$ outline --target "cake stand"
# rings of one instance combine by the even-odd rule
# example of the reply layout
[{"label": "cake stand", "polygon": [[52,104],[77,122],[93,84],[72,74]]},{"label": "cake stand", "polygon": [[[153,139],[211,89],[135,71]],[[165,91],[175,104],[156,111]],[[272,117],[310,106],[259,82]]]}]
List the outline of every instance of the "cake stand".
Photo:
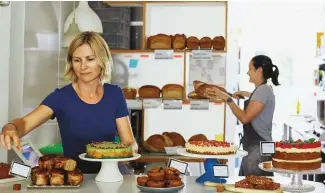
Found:
[{"label": "cake stand", "polygon": [[120,171],[118,167],[118,162],[123,162],[135,160],[139,158],[140,158],[141,155],[136,153],[133,154],[133,157],[128,158],[110,159],[101,159],[87,158],[85,153],[79,155],[79,158],[86,161],[95,162],[101,162],[101,168],[95,179],[96,181],[101,182],[118,182],[123,180],[123,176]]},{"label": "cake stand", "polygon": [[204,165],[205,173],[196,179],[196,182],[199,183],[204,184],[204,182],[208,181],[218,183],[226,183],[227,181],[226,179],[219,177],[215,177],[214,175],[213,166],[216,165],[220,164],[218,160],[216,159],[229,159],[238,157],[242,157],[247,156],[248,152],[243,150],[237,150],[236,154],[224,155],[204,155],[198,154],[188,153],[185,148],[181,148],[177,150],[177,152],[178,154],[184,156],[189,157],[206,159],[204,163]]},{"label": "cake stand", "polygon": [[302,175],[319,174],[325,174],[325,164],[323,163],[321,164],[321,168],[313,170],[305,170],[299,171],[289,170],[277,168],[271,167],[273,168],[265,168],[263,167],[263,163],[261,163],[258,165],[260,169],[268,172],[281,173],[290,174],[292,175],[291,179],[291,183],[288,185],[283,186],[284,191],[291,192],[310,192],[315,190],[315,187],[311,185],[307,184],[303,184],[302,177]]}]

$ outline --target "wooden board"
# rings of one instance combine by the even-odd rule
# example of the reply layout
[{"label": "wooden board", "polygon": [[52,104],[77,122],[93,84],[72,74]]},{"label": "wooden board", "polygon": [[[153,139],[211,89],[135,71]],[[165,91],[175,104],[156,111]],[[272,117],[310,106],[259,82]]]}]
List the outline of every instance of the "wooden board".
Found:
[{"label": "wooden board", "polygon": [[226,184],[224,185],[225,189],[226,190],[230,192],[243,193],[283,193],[283,189],[282,188],[275,190],[260,190],[252,189],[240,188],[236,188],[234,184]]}]

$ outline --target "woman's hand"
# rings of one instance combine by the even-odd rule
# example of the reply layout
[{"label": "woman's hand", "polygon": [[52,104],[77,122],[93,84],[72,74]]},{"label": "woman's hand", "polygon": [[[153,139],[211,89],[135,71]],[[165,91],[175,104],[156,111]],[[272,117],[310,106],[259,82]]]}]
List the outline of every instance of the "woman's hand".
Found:
[{"label": "woman's hand", "polygon": [[13,142],[13,143],[19,151],[21,151],[20,140],[16,126],[13,124],[6,124],[3,128],[1,133],[0,134],[0,146],[5,148],[8,150],[12,149],[11,148],[11,142]]},{"label": "woman's hand", "polygon": [[238,91],[234,93],[232,97],[236,98],[234,99],[238,99],[242,96],[243,97],[248,97],[249,98],[251,94],[250,92],[244,91]]}]

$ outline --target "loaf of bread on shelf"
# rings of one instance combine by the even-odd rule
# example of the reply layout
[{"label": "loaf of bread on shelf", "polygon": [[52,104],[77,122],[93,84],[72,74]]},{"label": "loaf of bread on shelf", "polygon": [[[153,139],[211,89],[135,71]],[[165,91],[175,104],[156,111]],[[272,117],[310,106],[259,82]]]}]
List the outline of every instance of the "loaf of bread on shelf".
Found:
[{"label": "loaf of bread on shelf", "polygon": [[193,83],[194,89],[195,91],[199,89],[198,88],[202,85],[207,83],[197,80],[194,80]]},{"label": "loaf of bread on shelf", "polygon": [[147,39],[147,48],[150,49],[171,49],[172,47],[172,37],[168,35],[164,34],[159,34],[151,36]]},{"label": "loaf of bread on shelf", "polygon": [[194,36],[189,36],[191,37],[187,38],[186,45],[187,45],[187,49],[198,49],[200,45],[199,40],[198,38]]},{"label": "loaf of bread on shelf", "polygon": [[206,141],[209,139],[203,134],[198,134],[194,135],[188,140],[189,142],[194,141]]},{"label": "loaf of bread on shelf", "polygon": [[149,151],[152,152],[163,152],[166,150],[163,148],[168,147],[172,147],[173,145],[173,143],[171,139],[167,136],[165,135],[155,134],[151,136],[144,142],[144,148]]},{"label": "loaf of bread on shelf", "polygon": [[139,93],[139,97],[143,99],[146,98],[160,98],[160,93],[161,91],[159,87],[152,85],[145,85],[141,87],[140,87],[138,91]]},{"label": "loaf of bread on shelf", "polygon": [[212,45],[212,41],[210,37],[204,36],[206,37],[202,37],[199,41],[200,47],[200,49],[211,49]]},{"label": "loaf of bread on shelf", "polygon": [[173,146],[180,146],[185,147],[185,142],[186,142],[183,136],[180,134],[176,132],[165,132],[163,133],[162,134],[162,135],[166,135],[167,136],[172,140],[173,144]]},{"label": "loaf of bread on shelf", "polygon": [[197,83],[197,89],[195,91],[200,97],[204,98],[208,98],[207,93],[208,92],[212,89],[215,88],[219,89],[220,91],[226,93],[224,94],[228,94],[228,93],[225,88],[222,87],[217,85],[209,84],[201,82],[199,83]]},{"label": "loaf of bread on shelf", "polygon": [[162,98],[165,99],[182,99],[183,97],[183,86],[182,86],[178,84],[166,84],[166,86],[165,84],[161,90],[162,90]]},{"label": "loaf of bread on shelf", "polygon": [[206,97],[202,97],[197,94],[196,91],[193,91],[191,92],[186,96],[190,99],[209,99]]},{"label": "loaf of bread on shelf", "polygon": [[182,50],[186,48],[186,38],[185,34],[175,34],[172,38],[172,45],[173,49],[178,50]]},{"label": "loaf of bread on shelf", "polygon": [[218,50],[224,50],[226,43],[225,38],[222,36],[218,36],[214,37],[212,41],[213,47],[213,49]]},{"label": "loaf of bread on shelf", "polygon": [[127,88],[123,88],[122,90],[124,94],[125,99],[136,99],[137,92],[138,91],[134,88],[125,87]]}]

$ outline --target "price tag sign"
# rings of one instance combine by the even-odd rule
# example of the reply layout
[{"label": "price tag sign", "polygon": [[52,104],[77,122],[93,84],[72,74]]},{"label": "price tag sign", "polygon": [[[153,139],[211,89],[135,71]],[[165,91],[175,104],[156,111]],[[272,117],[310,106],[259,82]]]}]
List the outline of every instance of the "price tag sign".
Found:
[{"label": "price tag sign", "polygon": [[172,147],[166,147],[164,148],[166,152],[167,155],[178,155],[177,150],[180,148],[182,148],[182,146],[176,146]]},{"label": "price tag sign", "polygon": [[212,50],[192,50],[192,57],[193,59],[208,60],[212,60]]},{"label": "price tag sign", "polygon": [[164,109],[182,109],[182,100],[164,100]]},{"label": "price tag sign", "polygon": [[187,171],[188,165],[189,164],[180,160],[174,159],[169,159],[169,161],[167,167],[171,167],[176,169],[180,171],[181,174],[185,175]]},{"label": "price tag sign", "polygon": [[155,50],[155,59],[162,59],[166,60],[173,59],[174,51],[172,50]]},{"label": "price tag sign", "polygon": [[190,103],[190,109],[193,110],[209,110],[209,100],[191,100]]},{"label": "price tag sign", "polygon": [[25,164],[14,161],[13,161],[11,165],[10,172],[9,170],[9,175],[15,176],[27,179],[29,176],[31,171],[31,167]]},{"label": "price tag sign", "polygon": [[274,154],[275,154],[275,142],[269,141],[261,141],[260,144],[260,151],[262,156],[270,156]]},{"label": "price tag sign", "polygon": [[214,165],[213,167],[213,171],[214,177],[228,178],[229,176],[228,165],[218,164],[219,165]]},{"label": "price tag sign", "polygon": [[143,99],[143,108],[156,108],[160,107],[162,103],[161,99]]}]

